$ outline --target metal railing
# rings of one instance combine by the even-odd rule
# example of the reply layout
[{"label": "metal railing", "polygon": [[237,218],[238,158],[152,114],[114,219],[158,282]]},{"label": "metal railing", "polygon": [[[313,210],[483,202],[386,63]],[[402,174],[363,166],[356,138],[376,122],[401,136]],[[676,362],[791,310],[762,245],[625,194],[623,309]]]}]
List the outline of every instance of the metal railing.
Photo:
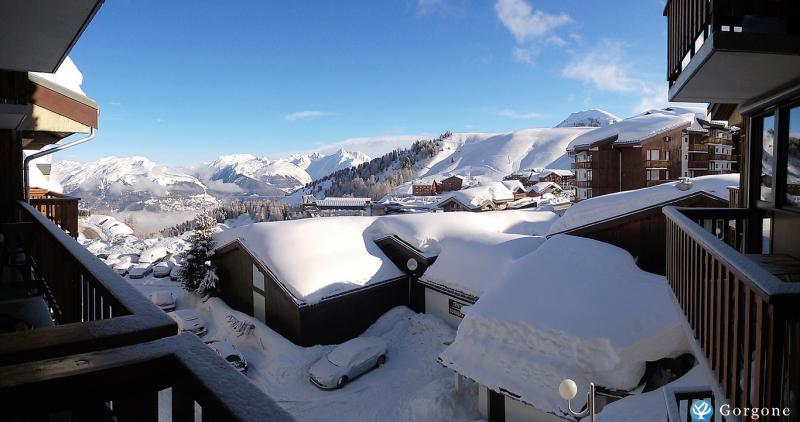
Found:
[{"label": "metal railing", "polygon": [[788,375],[787,361],[795,352],[797,340],[791,333],[797,333],[800,322],[800,284],[785,283],[742,253],[743,222],[749,218],[749,210],[740,208],[685,208],[665,207],[663,211],[667,218],[667,278],[674,294],[726,397],[733,407],[778,407],[792,394],[796,395],[797,380]]}]

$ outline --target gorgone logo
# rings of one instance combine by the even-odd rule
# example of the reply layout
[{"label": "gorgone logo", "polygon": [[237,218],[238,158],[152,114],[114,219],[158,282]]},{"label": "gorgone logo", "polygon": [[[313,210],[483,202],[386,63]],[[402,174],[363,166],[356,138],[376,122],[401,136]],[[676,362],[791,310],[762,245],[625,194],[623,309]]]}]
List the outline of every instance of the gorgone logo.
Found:
[{"label": "gorgone logo", "polygon": [[742,417],[742,420],[750,420],[755,421],[762,417],[766,417],[770,416],[775,417],[787,417],[791,415],[791,408],[786,408],[735,408],[737,407],[732,408],[729,404],[725,404],[720,407],[719,414],[725,417],[729,416]]},{"label": "gorgone logo", "polygon": [[710,402],[705,400],[694,400],[690,408],[690,414],[694,422],[701,422],[710,421],[714,413],[714,409]]}]

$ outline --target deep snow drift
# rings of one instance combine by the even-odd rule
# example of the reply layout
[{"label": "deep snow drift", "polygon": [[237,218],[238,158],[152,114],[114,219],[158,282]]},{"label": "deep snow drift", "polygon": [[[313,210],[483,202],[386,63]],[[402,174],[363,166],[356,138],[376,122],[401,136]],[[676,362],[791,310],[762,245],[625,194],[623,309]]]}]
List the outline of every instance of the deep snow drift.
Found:
[{"label": "deep snow drift", "polygon": [[507,273],[467,311],[454,343],[441,354],[441,359],[448,367],[496,391],[502,388],[519,396],[521,400],[545,411],[556,413],[565,406],[556,389],[562,378],[573,378],[584,392],[591,381],[605,387],[627,390],[636,387],[645,371],[645,363],[690,350],[682,328],[683,318],[675,307],[665,278],[638,270],[630,254],[621,249],[590,239],[561,235],[548,240],[534,252],[519,259]]}]

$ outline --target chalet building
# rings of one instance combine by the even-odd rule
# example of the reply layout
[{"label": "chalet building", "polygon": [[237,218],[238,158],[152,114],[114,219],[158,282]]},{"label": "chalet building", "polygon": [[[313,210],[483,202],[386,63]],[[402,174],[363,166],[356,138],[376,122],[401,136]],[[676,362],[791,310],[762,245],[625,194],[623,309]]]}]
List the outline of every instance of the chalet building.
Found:
[{"label": "chalet building", "polygon": [[504,180],[500,183],[513,193],[514,200],[520,199],[526,196],[526,190],[521,181],[515,180]]},{"label": "chalet building", "polygon": [[686,317],[687,327],[705,363],[715,372],[715,382],[696,388],[665,392],[669,420],[677,420],[680,406],[694,399],[722,397],[734,408],[788,408],[793,410],[789,418],[769,417],[765,420],[797,420],[796,409],[800,409],[800,356],[800,286],[797,282],[800,272],[800,198],[797,194],[800,148],[800,4],[795,1],[727,1],[669,0],[663,10],[668,22],[667,71],[670,101],[709,103],[711,119],[743,121],[742,144],[738,151],[740,178],[737,207],[693,209],[669,206],[663,210],[666,217],[666,274],[676,300]]},{"label": "chalet building", "polygon": [[439,193],[456,191],[461,190],[464,186],[464,182],[465,180],[462,176],[454,175],[447,178],[443,179],[437,191]]},{"label": "chalet building", "polygon": [[464,211],[469,211],[476,212],[502,210],[506,209],[508,203],[514,201],[514,193],[504,186],[502,182],[497,182],[482,186],[478,186],[448,193],[442,196],[442,200],[437,206],[445,212]]},{"label": "chalet building", "polygon": [[541,171],[540,169],[527,168],[529,169],[522,169],[509,175],[505,176],[503,180],[518,180],[526,187],[531,185],[539,181],[538,178]]},{"label": "chalet building", "polygon": [[573,168],[576,174],[576,200],[582,200],[610,193],[642,188],[676,180],[681,177],[695,177],[704,175],[734,173],[738,168],[734,151],[739,141],[739,128],[720,121],[709,121],[699,117],[693,109],[668,108],[661,110],[653,110],[579,136],[568,146],[568,151],[574,158]]},{"label": "chalet building", "polygon": [[553,170],[545,170],[538,175],[538,182],[552,182],[560,186],[564,190],[571,190],[575,188],[576,176],[571,170],[551,169]]},{"label": "chalet building", "polygon": [[[373,240],[364,238],[364,231],[374,220],[363,217],[341,217],[333,224],[323,219],[307,219],[267,223],[258,223],[218,233],[215,240],[218,245],[213,259],[218,269],[220,297],[231,307],[253,316],[296,344],[303,346],[340,343],[357,336],[391,308],[409,303],[409,274],[402,267],[398,268]],[[298,233],[305,233],[306,247],[287,249],[285,240],[296,237]]]},{"label": "chalet building", "polygon": [[540,197],[546,194],[552,194],[554,195],[559,194],[564,191],[557,183],[548,181],[542,181],[544,182],[539,182],[531,186],[526,189],[526,197],[536,198]]},{"label": "chalet building", "polygon": [[306,216],[313,217],[322,217],[352,215],[369,215],[372,207],[372,198],[350,197],[327,197],[323,199],[317,199],[311,195],[304,195],[302,206]]},{"label": "chalet building", "polygon": [[436,180],[431,180],[429,183],[417,182],[412,185],[412,195],[417,196],[435,196],[438,192],[438,186]]},{"label": "chalet building", "polygon": [[[59,67],[72,65],[66,57],[104,2],[96,0],[78,0],[67,2],[0,2],[0,16],[5,17],[0,29],[0,216],[0,310],[4,323],[0,329],[0,398],[4,420],[157,421],[160,414],[178,421],[193,420],[198,408],[204,420],[292,420],[285,411],[192,334],[179,334],[176,323],[110,268],[75,241],[73,229],[58,214],[67,206],[59,198],[35,189],[28,189],[29,197],[38,197],[27,202],[23,171],[23,150],[36,152],[73,134],[91,134],[98,126],[98,105],[79,91],[60,82]],[[72,142],[88,142],[89,135]]]}]

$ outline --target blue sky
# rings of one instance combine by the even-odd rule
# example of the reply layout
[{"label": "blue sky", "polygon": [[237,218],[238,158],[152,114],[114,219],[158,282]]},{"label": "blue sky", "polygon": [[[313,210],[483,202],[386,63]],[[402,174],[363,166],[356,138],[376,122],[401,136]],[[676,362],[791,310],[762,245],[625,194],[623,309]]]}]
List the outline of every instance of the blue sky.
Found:
[{"label": "blue sky", "polygon": [[86,161],[109,155],[143,155],[165,164],[190,164],[230,153],[247,152],[276,158],[288,152],[312,150],[353,137],[412,134],[437,134],[446,130],[494,132],[555,125],[571,112],[598,107],[623,117],[666,102],[665,66],[666,30],[662,0],[555,0],[239,1],[235,2],[107,0],[70,55],[84,75],[83,90],[101,105],[99,138],[58,157]]}]

